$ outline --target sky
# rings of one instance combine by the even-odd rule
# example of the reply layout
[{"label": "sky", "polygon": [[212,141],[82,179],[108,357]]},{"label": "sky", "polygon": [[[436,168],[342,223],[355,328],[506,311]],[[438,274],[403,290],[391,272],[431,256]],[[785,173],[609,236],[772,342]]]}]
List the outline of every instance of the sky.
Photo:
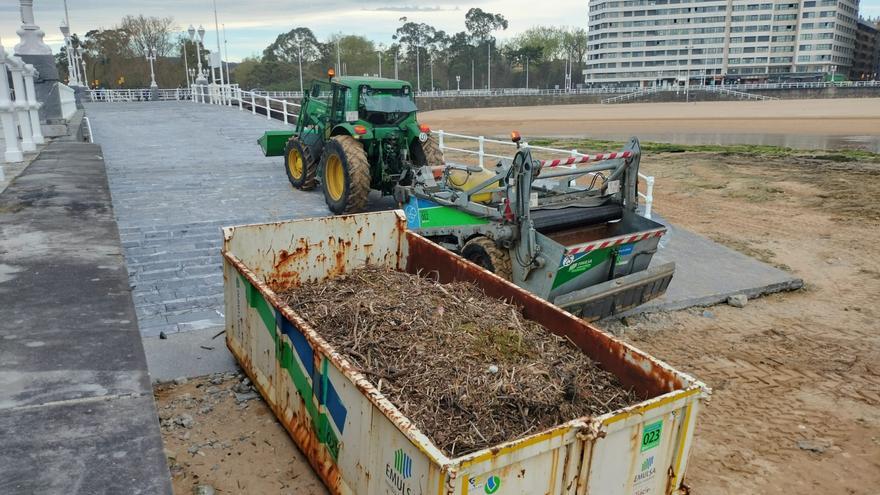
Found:
[{"label": "sky", "polygon": [[[478,7],[490,12],[503,14],[510,22],[509,30],[496,35],[502,39],[519,33],[535,25],[577,26],[586,28],[588,0],[551,0],[543,2],[532,0],[478,0],[465,3],[440,0],[405,1],[381,0],[217,0],[220,23],[225,24],[230,61],[238,61],[244,57],[258,54],[281,33],[300,26],[311,27],[320,40],[334,33],[359,34],[378,42],[391,43],[391,36],[401,23],[400,18],[406,16],[410,21],[424,22],[449,32],[464,31],[464,14],[470,7]],[[206,44],[209,49],[216,49],[212,0],[68,0],[71,30],[81,35],[92,28],[112,28],[124,15],[172,16],[182,32],[190,25],[203,24],[207,31]],[[45,40],[56,52],[63,39],[58,28],[64,15],[62,0],[34,0],[36,22],[46,34]],[[15,31],[21,23],[17,0],[0,0],[0,39],[9,52],[18,41]],[[866,17],[880,17],[880,0],[862,0],[859,13]]]}]

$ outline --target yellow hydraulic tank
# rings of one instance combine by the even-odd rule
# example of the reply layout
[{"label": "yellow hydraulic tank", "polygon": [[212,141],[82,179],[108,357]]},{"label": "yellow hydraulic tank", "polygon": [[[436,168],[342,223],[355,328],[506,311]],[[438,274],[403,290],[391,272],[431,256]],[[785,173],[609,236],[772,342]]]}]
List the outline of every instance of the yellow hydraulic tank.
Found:
[{"label": "yellow hydraulic tank", "polygon": [[[493,178],[496,174],[489,170],[482,168],[480,172],[473,172],[457,169],[450,170],[448,180],[450,186],[461,191],[467,192],[489,179]],[[490,192],[476,194],[472,197],[472,201],[480,203],[487,203],[491,201],[492,195]],[[497,182],[489,187],[499,187]]]}]

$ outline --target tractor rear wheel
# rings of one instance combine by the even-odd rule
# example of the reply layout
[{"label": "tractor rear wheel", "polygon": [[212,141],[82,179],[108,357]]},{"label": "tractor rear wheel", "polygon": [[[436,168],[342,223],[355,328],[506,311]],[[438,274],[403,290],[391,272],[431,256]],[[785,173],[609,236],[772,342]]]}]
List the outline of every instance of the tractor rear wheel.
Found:
[{"label": "tractor rear wheel", "polygon": [[410,152],[411,152],[413,163],[418,166],[441,167],[445,165],[443,155],[436,140],[433,136],[429,136],[425,142],[422,142],[417,139],[413,141]]},{"label": "tractor rear wheel", "polygon": [[344,135],[332,137],[325,145],[322,160],[322,187],[327,205],[333,214],[346,214],[362,212],[366,209],[371,182],[369,163],[363,146],[351,136]]},{"label": "tractor rear wheel", "polygon": [[472,239],[466,242],[462,251],[462,256],[466,259],[509,281],[512,280],[512,265],[509,253],[498,247],[493,240],[487,237],[481,236]]},{"label": "tractor rear wheel", "polygon": [[308,146],[303,143],[298,137],[293,137],[287,142],[285,156],[285,168],[289,181],[295,188],[303,190],[310,190],[315,188],[317,163]]}]

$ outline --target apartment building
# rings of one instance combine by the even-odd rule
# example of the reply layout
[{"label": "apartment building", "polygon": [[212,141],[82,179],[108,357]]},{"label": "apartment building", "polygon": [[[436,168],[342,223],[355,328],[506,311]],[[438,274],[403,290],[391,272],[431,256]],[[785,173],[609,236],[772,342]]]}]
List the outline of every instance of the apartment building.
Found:
[{"label": "apartment building", "polygon": [[583,71],[587,85],[645,86],[691,83],[719,84],[722,80],[747,82],[789,80],[812,80],[849,74],[852,67],[858,15],[858,0],[762,0],[589,0],[589,36],[587,68]]},{"label": "apartment building", "polygon": [[877,80],[880,76],[880,24],[860,19],[858,22],[854,52],[853,66],[850,75],[851,80]]}]

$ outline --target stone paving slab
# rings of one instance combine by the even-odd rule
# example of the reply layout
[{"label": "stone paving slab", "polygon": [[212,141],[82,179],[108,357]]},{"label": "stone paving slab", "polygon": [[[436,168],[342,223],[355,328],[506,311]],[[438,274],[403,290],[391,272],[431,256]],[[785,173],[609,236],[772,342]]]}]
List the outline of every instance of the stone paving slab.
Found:
[{"label": "stone paving slab", "polygon": [[662,218],[654,218],[667,226],[668,232],[652,262],[654,266],[672,261],[676,263],[676,271],[666,293],[662,296],[628,312],[623,315],[642,313],[677,310],[697,306],[708,306],[724,302],[732,295],[743,294],[750,298],[787,290],[794,290],[803,286],[803,281],[786,272],[726,247],[688,230],[674,226]]},{"label": "stone paving slab", "polygon": [[0,493],[170,493],[170,478],[163,455],[156,411],[109,193],[99,146],[72,142],[57,142],[50,144],[0,196]]}]

